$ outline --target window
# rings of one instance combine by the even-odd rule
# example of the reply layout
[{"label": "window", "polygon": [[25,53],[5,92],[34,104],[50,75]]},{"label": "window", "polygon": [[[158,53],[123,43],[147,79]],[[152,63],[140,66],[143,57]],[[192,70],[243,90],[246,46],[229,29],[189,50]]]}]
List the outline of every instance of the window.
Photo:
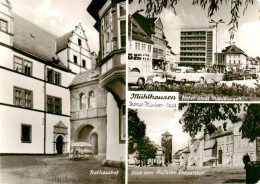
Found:
[{"label": "window", "polygon": [[83,59],[82,61],[82,65],[85,69],[86,67],[86,60]]},{"label": "window", "polygon": [[0,19],[0,30],[4,32],[8,32],[8,22],[4,20]]},{"label": "window", "polygon": [[250,148],[254,147],[254,143],[253,142],[249,142],[249,146]]},{"label": "window", "polygon": [[51,69],[47,68],[47,81],[54,84],[59,85],[61,84],[61,73],[58,72]]},{"label": "window", "polygon": [[148,52],[151,52],[151,45],[148,45]]},{"label": "window", "polygon": [[136,50],[140,50],[140,43],[136,42],[135,43],[135,48]]},{"label": "window", "polygon": [[86,109],[86,97],[84,93],[81,93],[80,96],[80,110]]},{"label": "window", "polygon": [[101,46],[102,56],[104,57],[112,51],[113,45],[112,39],[113,35],[112,36],[113,31],[112,16],[111,10],[109,10],[103,17],[101,21],[101,42],[102,48]]},{"label": "window", "polygon": [[91,109],[95,107],[95,99],[94,92],[92,91],[90,91],[88,97],[88,108]]},{"label": "window", "polygon": [[119,131],[120,130],[119,134],[120,138],[119,136],[119,141],[120,143],[124,143],[126,139],[126,132],[125,130],[126,126],[125,122],[126,124],[125,120],[126,108],[125,104],[122,104],[119,110],[120,110],[120,115],[119,119],[120,117],[119,124],[120,122],[119,127],[120,127]]},{"label": "window", "polygon": [[31,125],[22,124],[21,127],[21,142],[24,143],[31,143]]},{"label": "window", "polygon": [[54,82],[55,84],[60,85],[61,75],[61,74],[57,72],[53,72],[55,73],[55,78]]},{"label": "window", "polygon": [[14,56],[14,69],[15,71],[23,73],[29,76],[33,75],[32,74],[32,63],[28,61],[18,57]]},{"label": "window", "polygon": [[126,10],[125,3],[121,3],[123,4],[119,4],[119,7],[120,17],[123,16],[127,15],[126,14]]},{"label": "window", "polygon": [[121,20],[120,23],[120,33],[121,47],[125,47],[126,45],[126,20]]},{"label": "window", "polygon": [[77,64],[77,56],[74,55],[73,58],[74,63]]},{"label": "window", "polygon": [[81,46],[82,46],[82,42],[81,39],[78,39],[78,45]]},{"label": "window", "polygon": [[49,112],[57,114],[61,114],[62,112],[62,99],[60,98],[55,97],[47,95],[47,112]]},{"label": "window", "polygon": [[32,91],[16,87],[14,87],[14,105],[20,106],[28,108],[32,108],[33,104],[32,102],[33,100],[33,95]]},{"label": "window", "polygon": [[126,13],[125,2],[120,2],[122,3],[118,3],[118,9],[117,7],[118,15],[117,13],[118,17],[119,33],[118,38],[120,39],[119,44],[119,48],[121,47],[125,47],[126,45]]},{"label": "window", "polygon": [[144,44],[141,45],[141,50],[145,51],[146,49],[146,45]]}]

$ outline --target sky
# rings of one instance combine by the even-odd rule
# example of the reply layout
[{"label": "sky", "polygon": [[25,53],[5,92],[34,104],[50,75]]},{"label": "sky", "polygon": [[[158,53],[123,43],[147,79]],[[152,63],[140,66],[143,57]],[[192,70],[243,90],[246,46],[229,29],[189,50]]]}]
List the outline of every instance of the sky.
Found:
[{"label": "sky", "polygon": [[137,110],[139,118],[146,124],[146,136],[147,136],[158,145],[161,145],[161,134],[162,134],[167,131],[172,134],[173,153],[187,146],[190,139],[190,137],[188,133],[184,133],[181,124],[179,124],[179,120],[184,112],[185,111],[171,110],[160,110],[154,109],[156,110],[148,109],[139,109]]},{"label": "sky", "polygon": [[95,28],[94,29],[95,20],[90,16],[86,10],[88,6],[91,1],[89,0],[9,0],[11,4],[13,12],[43,28],[52,33],[58,36],[61,36],[66,33],[73,30],[79,23],[81,23],[85,31],[89,46],[91,51],[95,51],[97,53],[99,50],[99,35]]},{"label": "sky", "polygon": [[[179,55],[180,49],[180,31],[181,27],[186,26],[207,26],[211,25],[207,22],[211,19],[207,15],[207,8],[203,11],[200,6],[192,6],[192,0],[186,0],[184,1],[178,1],[178,4],[176,6],[176,11],[177,15],[175,15],[172,9],[164,9],[159,16],[161,18],[164,28],[164,32],[167,40],[168,40],[173,52]],[[239,28],[234,37],[235,44],[247,54],[252,57],[260,56],[260,0],[254,0],[254,4],[249,6],[248,7],[244,15],[243,14],[243,8],[240,12]],[[229,4],[224,3],[220,8],[218,12],[211,18],[216,21],[222,19],[226,22],[218,25],[218,53],[227,46],[230,39],[228,29],[231,28],[227,25],[229,22],[231,17],[230,13],[230,0],[228,0]],[[145,7],[143,3],[139,4],[138,1],[135,1],[129,5],[129,14],[133,14],[136,10],[143,9],[145,10]],[[145,11],[139,13],[144,15]]]}]

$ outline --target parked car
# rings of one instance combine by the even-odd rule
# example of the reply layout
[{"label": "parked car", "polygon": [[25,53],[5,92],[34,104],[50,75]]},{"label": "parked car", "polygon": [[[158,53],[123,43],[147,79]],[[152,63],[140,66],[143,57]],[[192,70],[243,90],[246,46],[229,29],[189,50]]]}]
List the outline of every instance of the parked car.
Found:
[{"label": "parked car", "polygon": [[257,75],[255,70],[245,70],[242,74],[243,79],[257,79]]},{"label": "parked car", "polygon": [[189,82],[196,83],[194,82],[207,83],[211,83],[218,82],[223,80],[223,74],[217,73],[210,73],[200,70],[202,71],[196,72],[193,68],[189,67],[176,67],[172,69],[172,71],[167,73],[167,80],[170,81],[185,82]]},{"label": "parked car", "polygon": [[132,71],[129,67],[128,70],[128,84],[131,85],[136,85],[140,87],[141,87],[145,84],[146,80],[144,79],[146,79],[145,75],[136,70],[134,70]]},{"label": "parked car", "polygon": [[152,77],[152,81],[154,82],[161,83],[165,83],[167,79],[168,78],[164,75],[156,75]]},{"label": "parked car", "polygon": [[166,75],[167,75],[167,80],[183,81],[186,82],[205,82],[205,73],[196,73],[194,69],[190,67],[176,67],[172,69],[170,73],[169,71]]}]

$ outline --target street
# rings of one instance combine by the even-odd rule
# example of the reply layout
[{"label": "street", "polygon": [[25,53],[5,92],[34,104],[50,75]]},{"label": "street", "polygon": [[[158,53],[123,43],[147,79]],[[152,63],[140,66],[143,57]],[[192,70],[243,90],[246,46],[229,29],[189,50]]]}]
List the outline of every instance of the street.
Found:
[{"label": "street", "polygon": [[[73,184],[106,183],[104,184],[113,183],[124,183],[124,170],[116,168],[102,167],[101,163],[104,158],[105,157],[101,157],[90,160],[71,160],[66,156],[0,156],[1,166],[1,174],[0,181],[1,183],[16,184],[26,184],[30,183],[45,184],[55,184],[60,183],[69,184],[69,183]],[[115,172],[119,171],[118,175],[114,174],[109,175],[101,174],[90,174],[91,171],[100,171],[98,170],[104,171],[117,173]]]},{"label": "street", "polygon": [[241,167],[224,167],[212,168],[208,167],[202,168],[188,167],[187,171],[180,171],[178,166],[171,166],[169,167],[135,167],[129,168],[128,173],[128,179],[129,183],[176,183],[180,184],[181,183],[190,183],[207,184],[212,183],[210,184],[225,183],[245,183],[245,170]]}]

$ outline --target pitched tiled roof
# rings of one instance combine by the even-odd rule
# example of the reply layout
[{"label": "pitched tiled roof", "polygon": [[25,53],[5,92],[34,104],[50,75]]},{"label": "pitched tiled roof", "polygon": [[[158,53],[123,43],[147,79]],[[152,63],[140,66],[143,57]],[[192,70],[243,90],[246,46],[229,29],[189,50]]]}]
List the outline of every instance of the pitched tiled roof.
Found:
[{"label": "pitched tiled roof", "polygon": [[69,38],[72,36],[73,32],[71,32],[73,31],[69,32],[56,39],[56,49],[57,47],[56,51],[57,50],[56,52],[58,52],[62,50],[67,47],[69,42]]},{"label": "pitched tiled roof", "polygon": [[96,70],[86,70],[86,71],[79,73],[76,75],[70,85],[71,86],[73,86],[84,83],[94,80],[98,79],[99,77],[98,71]]},{"label": "pitched tiled roof", "polygon": [[130,16],[129,17],[129,23],[128,21],[129,25],[128,27],[129,29],[129,34],[132,30],[132,39],[135,40],[143,42],[150,43],[152,44],[153,42],[150,37],[146,34],[139,24]]},{"label": "pitched tiled roof", "polygon": [[239,48],[235,45],[230,45],[232,46],[227,46],[226,48],[221,51],[228,54],[245,54],[244,51]]},{"label": "pitched tiled roof", "polygon": [[147,18],[140,14],[136,12],[131,16],[135,19],[135,20],[141,27],[150,38],[151,38],[151,36],[154,32],[154,23],[153,19],[151,19]]},{"label": "pitched tiled roof", "polygon": [[55,40],[57,36],[32,23],[21,17],[15,14],[14,15],[14,47],[45,60],[52,61],[52,58],[56,56]]}]

